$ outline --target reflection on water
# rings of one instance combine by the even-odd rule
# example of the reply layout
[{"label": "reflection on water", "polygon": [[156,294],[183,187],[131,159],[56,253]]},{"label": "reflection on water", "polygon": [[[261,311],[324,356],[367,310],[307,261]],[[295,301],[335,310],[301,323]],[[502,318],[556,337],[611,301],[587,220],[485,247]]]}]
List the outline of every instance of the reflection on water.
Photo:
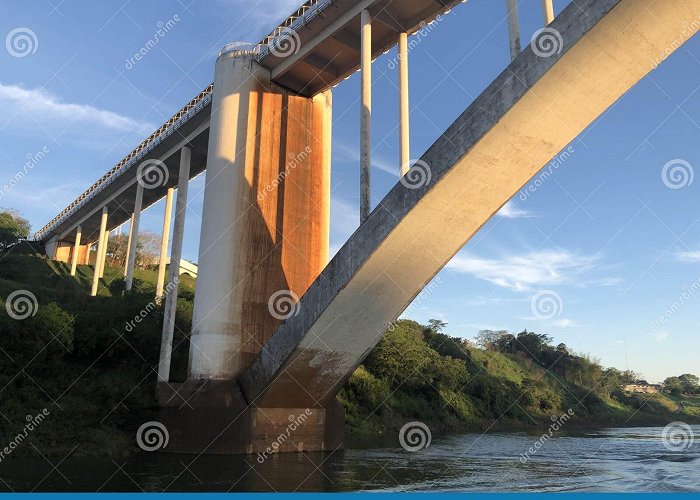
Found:
[{"label": "reflection on water", "polygon": [[400,448],[378,449],[355,449],[326,453],[276,455],[260,464],[254,457],[142,454],[119,460],[84,458],[50,458],[53,465],[43,458],[7,460],[0,464],[0,490],[37,491],[312,491],[388,490],[505,491],[700,491],[700,426],[694,426],[696,441],[690,448],[680,451],[669,451],[662,443],[662,428],[612,429],[553,438],[543,443],[540,449],[524,461],[520,457],[539,440],[539,436],[516,434],[463,435],[435,437],[428,449],[411,453]]}]

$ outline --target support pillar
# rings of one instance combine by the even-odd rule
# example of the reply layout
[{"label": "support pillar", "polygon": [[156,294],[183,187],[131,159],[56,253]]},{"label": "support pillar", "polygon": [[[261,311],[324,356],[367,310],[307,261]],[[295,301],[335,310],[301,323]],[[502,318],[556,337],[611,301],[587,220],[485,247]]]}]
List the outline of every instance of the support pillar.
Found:
[{"label": "support pillar", "polygon": [[132,288],[137,246],[140,219],[143,196],[143,185],[139,178],[137,180],[134,211],[133,213],[130,234],[131,243],[127,260],[127,266],[125,280],[125,288],[128,292]]},{"label": "support pillar", "polygon": [[166,196],[165,209],[162,232],[161,246],[156,287],[156,301],[158,304],[162,300],[164,287],[165,275],[167,260],[167,255],[170,233],[171,218],[174,189],[168,187]]},{"label": "support pillar", "polygon": [[83,264],[88,265],[89,265],[90,261],[90,255],[92,243],[88,243],[87,246],[86,250],[85,263]]},{"label": "support pillar", "polygon": [[102,255],[106,241],[106,231],[108,215],[108,207],[104,205],[102,212],[98,245],[96,255],[95,270],[94,268],[91,295],[96,297],[99,284],[101,255]]},{"label": "support pillar", "polygon": [[542,0],[543,11],[544,19],[545,26],[549,25],[554,19],[553,0]]},{"label": "support pillar", "polygon": [[410,137],[409,114],[410,116],[409,101],[408,68],[408,37],[407,33],[400,33],[399,38],[398,50],[399,62],[399,109],[400,131],[400,176],[404,176],[410,168]]},{"label": "support pillar", "polygon": [[521,51],[518,9],[517,0],[506,0],[507,8],[507,17],[509,36],[509,42],[511,61],[518,57]]},{"label": "support pillar", "polygon": [[[270,83],[270,71],[258,65],[255,51],[231,50],[217,58],[213,93],[196,289],[187,382],[180,384],[166,383],[166,357],[171,351],[170,338],[165,338],[157,395],[162,408],[158,419],[169,429],[178,429],[177,435],[172,434],[166,451],[245,453],[263,448],[267,433],[289,424],[288,417],[300,410],[281,401],[275,409],[256,407],[256,401],[247,401],[236,379],[248,368],[281,323],[295,315],[295,304],[322,271],[328,260],[329,234],[331,91],[306,99]],[[338,446],[343,424],[334,399],[304,416],[303,450],[320,450]],[[192,407],[181,407],[185,399]]]},{"label": "support pillar", "polygon": [[293,303],[305,292],[327,263],[329,238],[330,152],[327,141],[331,127],[331,93],[326,92],[309,99],[295,95],[271,84],[269,71],[258,65],[252,52],[237,50],[222,54],[217,60],[206,176],[190,356],[189,377],[195,379],[234,379],[249,365],[282,321],[278,306],[284,307],[285,299]]},{"label": "support pillar", "polygon": [[371,209],[370,175],[371,157],[371,101],[372,79],[371,75],[372,49],[371,45],[372,41],[371,18],[369,11],[365,9],[361,13],[361,109],[360,132],[360,217],[361,223],[368,219]]},{"label": "support pillar", "polygon": [[128,262],[132,240],[132,234],[134,222],[134,214],[132,213],[130,220],[129,230],[127,240],[127,245],[125,253],[124,272],[124,277],[126,277],[127,273],[128,266]]},{"label": "support pillar", "polygon": [[165,302],[161,347],[158,371],[158,382],[169,382],[175,319],[179,281],[179,269],[182,256],[182,250],[187,203],[191,157],[191,151],[189,147],[183,146],[180,157],[177,195],[171,252],[171,262],[168,275],[168,284]]},{"label": "support pillar", "polygon": [[105,239],[102,252],[100,259],[100,270],[99,277],[102,278],[104,277],[104,273],[106,262],[106,256],[109,243],[110,233],[108,230],[105,234]]},{"label": "support pillar", "polygon": [[77,269],[78,256],[80,248],[81,239],[82,231],[82,226],[80,225],[77,227],[75,241],[73,248],[73,252],[71,258],[71,266],[70,275],[74,277]]}]

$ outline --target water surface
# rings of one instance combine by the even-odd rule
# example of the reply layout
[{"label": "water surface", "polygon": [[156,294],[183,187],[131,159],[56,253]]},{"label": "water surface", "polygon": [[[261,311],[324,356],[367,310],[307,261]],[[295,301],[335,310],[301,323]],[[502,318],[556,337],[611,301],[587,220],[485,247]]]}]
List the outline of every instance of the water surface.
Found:
[{"label": "water surface", "polygon": [[662,428],[640,428],[608,429],[552,438],[544,442],[534,455],[522,458],[540,439],[539,435],[515,434],[470,434],[435,437],[427,449],[411,453],[399,448],[339,450],[333,453],[290,454],[276,455],[260,463],[251,456],[204,456],[145,453],[119,460],[87,458],[24,458],[7,460],[0,464],[0,490],[31,491],[343,491],[366,490],[411,491],[613,491],[700,491],[700,426],[694,426],[695,443],[686,449],[667,449],[662,438]]}]

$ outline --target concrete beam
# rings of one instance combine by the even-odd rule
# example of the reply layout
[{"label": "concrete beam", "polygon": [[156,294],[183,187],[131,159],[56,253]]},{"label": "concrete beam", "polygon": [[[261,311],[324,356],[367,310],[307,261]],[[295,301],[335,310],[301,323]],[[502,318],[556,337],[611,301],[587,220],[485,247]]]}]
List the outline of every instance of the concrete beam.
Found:
[{"label": "concrete beam", "polygon": [[676,0],[662,3],[655,0],[591,0],[582,9],[571,3],[551,24],[562,36],[561,46],[547,57],[537,54],[529,46],[462,114],[420,159],[427,167],[414,166],[407,176],[414,182],[397,184],[363,225],[349,239],[322,274],[329,279],[317,279],[298,304],[299,314],[283,322],[240,381],[247,399],[262,407],[322,407],[336,392],[382,336],[387,326],[406,308],[419,292],[468,240],[551,159],[650,71],[654,59],[670,47],[677,48],[679,25],[696,18],[700,8],[700,0]]},{"label": "concrete beam", "polygon": [[71,257],[71,268],[70,275],[75,276],[76,271],[77,267],[78,255],[80,247],[82,232],[82,227],[78,226],[76,233],[76,236]]},{"label": "concrete beam", "polygon": [[174,192],[174,188],[169,188],[167,191],[163,222],[160,254],[159,259],[158,271],[156,287],[156,301],[158,304],[162,300],[164,287],[165,276],[167,261],[167,251],[169,243],[170,231],[172,208],[172,204]]},{"label": "concrete beam", "polygon": [[102,260],[102,256],[106,245],[106,231],[108,215],[108,207],[104,206],[102,210],[100,229],[97,251],[96,252],[96,257],[91,291],[90,295],[94,297],[97,295],[101,270],[100,268]]},{"label": "concrete beam", "polygon": [[142,183],[138,182],[137,184],[134,207],[133,218],[130,232],[132,241],[127,258],[127,265],[125,281],[125,290],[130,291],[133,284],[133,277],[135,266],[138,241],[139,228],[144,188]]},{"label": "concrete beam", "polygon": [[399,95],[399,116],[400,142],[399,175],[403,176],[408,172],[410,165],[410,132],[409,83],[408,60],[408,36],[406,32],[399,35],[398,54],[399,61],[398,65]]},{"label": "concrete beam", "polygon": [[371,16],[368,10],[361,10],[361,101],[360,134],[360,223],[364,222],[369,216],[371,209],[370,172],[371,168],[371,130],[372,86],[372,33]]},{"label": "concrete beam", "polygon": [[191,157],[191,149],[184,145],[181,152],[174,226],[171,253],[166,300],[164,308],[164,316],[158,372],[158,382],[169,383],[176,311],[179,283],[180,265],[184,235]]}]

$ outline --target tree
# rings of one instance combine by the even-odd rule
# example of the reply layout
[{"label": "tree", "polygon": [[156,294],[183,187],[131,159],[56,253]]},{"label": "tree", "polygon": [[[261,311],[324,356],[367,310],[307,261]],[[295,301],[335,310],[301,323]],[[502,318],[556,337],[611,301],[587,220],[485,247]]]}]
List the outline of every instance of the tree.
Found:
[{"label": "tree", "polygon": [[682,394],[683,390],[683,385],[679,377],[669,377],[664,381],[664,385],[665,389],[671,393],[671,394],[678,395]]},{"label": "tree", "polygon": [[161,236],[150,232],[140,233],[138,237],[137,252],[136,258],[138,267],[144,268],[158,264],[161,244]]},{"label": "tree", "polygon": [[482,330],[477,333],[475,340],[478,347],[488,350],[499,350],[498,345],[501,338],[505,336],[510,335],[508,331],[503,330],[499,331],[487,330]]},{"label": "tree", "polygon": [[428,322],[428,328],[433,332],[438,334],[443,332],[447,325],[447,323],[437,319],[430,319]]},{"label": "tree", "polygon": [[126,254],[128,242],[128,235],[123,235],[119,234],[111,237],[108,242],[107,253],[111,267],[120,266],[125,266],[126,260],[128,256]]},{"label": "tree", "polygon": [[0,249],[8,247],[18,242],[19,240],[28,238],[31,226],[27,220],[16,211],[12,210],[2,210],[0,213]]},{"label": "tree", "polygon": [[683,393],[688,394],[695,394],[700,392],[700,379],[696,376],[692,374],[684,374],[678,377],[683,389]]}]

